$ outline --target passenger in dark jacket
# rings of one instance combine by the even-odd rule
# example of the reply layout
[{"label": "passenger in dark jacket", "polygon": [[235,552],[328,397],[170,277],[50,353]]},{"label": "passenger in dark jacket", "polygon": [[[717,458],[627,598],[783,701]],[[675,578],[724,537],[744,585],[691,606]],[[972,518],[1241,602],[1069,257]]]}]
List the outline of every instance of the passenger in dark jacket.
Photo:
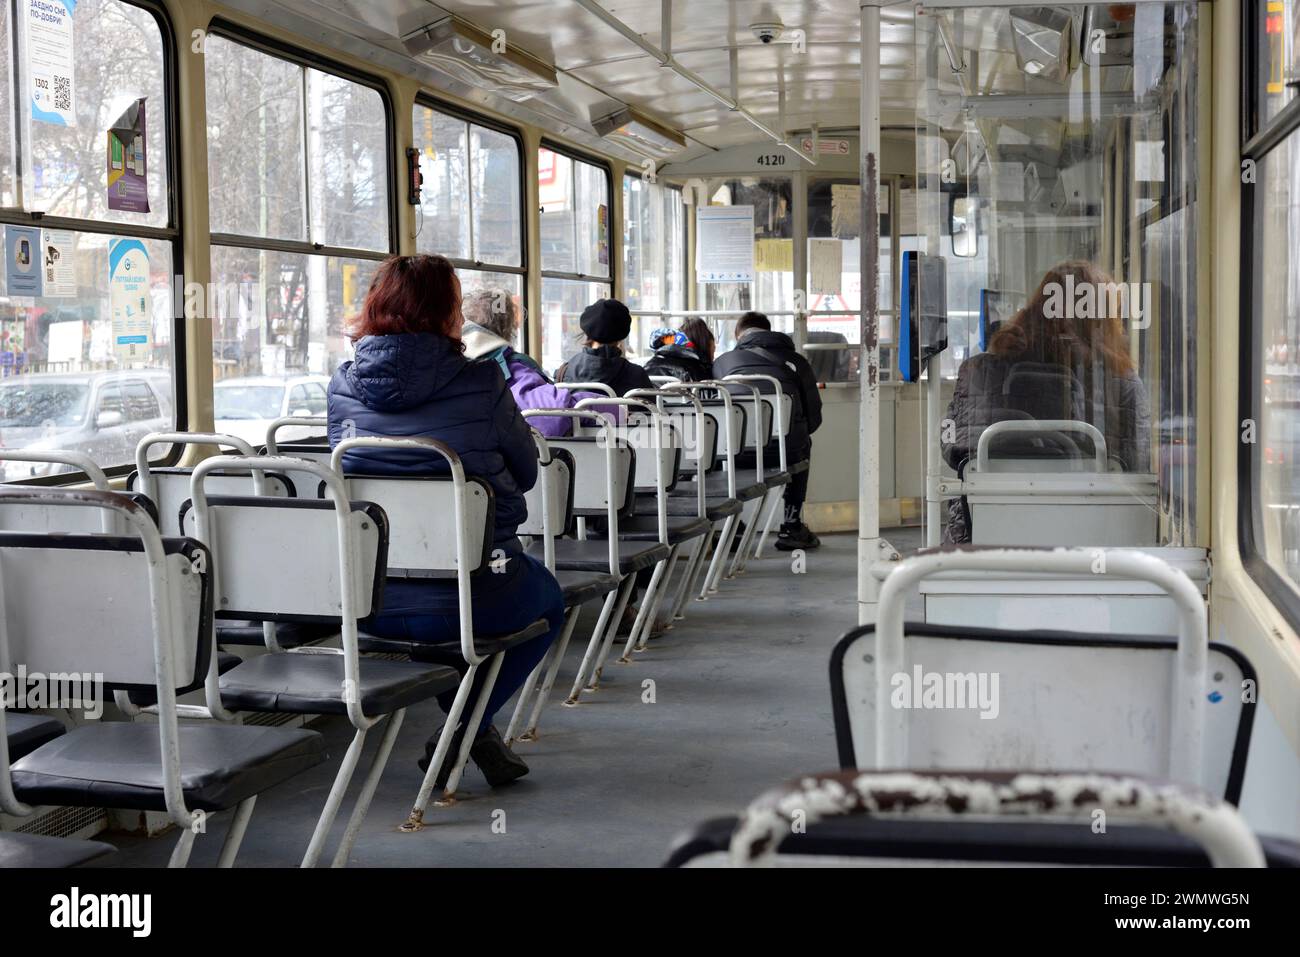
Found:
[{"label": "passenger in dark jacket", "polygon": [[679,330],[664,328],[657,329],[652,333],[650,344],[654,354],[645,364],[645,371],[652,376],[671,376],[685,382],[697,382],[713,378],[712,360],[714,356],[715,340],[711,331],[703,320],[694,317],[683,322]]},{"label": "passenger in dark jacket", "polygon": [[[527,773],[527,766],[509,751],[491,726],[495,713],[521,686],[557,637],[564,613],[562,591],[545,566],[524,554],[515,530],[526,515],[524,493],[537,482],[537,448],[503,377],[494,364],[472,363],[462,355],[460,286],[451,263],[440,256],[390,258],[376,273],[355,330],[355,359],[341,365],[330,382],[328,401],[329,438],[332,448],[349,436],[430,437],[446,443],[458,453],[467,476],[478,476],[490,482],[495,497],[494,562],[491,572],[474,577],[472,597],[474,629],[481,634],[508,634],[544,617],[551,627],[547,633],[506,652],[471,753],[494,787]],[[457,585],[453,580],[391,580],[385,585],[381,611],[363,624],[363,630],[380,637],[430,644],[429,657],[466,669],[460,657]],[[395,475],[446,475],[449,467],[441,456],[412,450],[363,449],[346,455],[344,473]],[[470,715],[489,669],[486,664],[476,672],[477,681],[464,714]],[[456,739],[439,779],[445,780],[460,746]],[[439,698],[444,711],[450,709],[454,691]],[[436,734],[426,747],[430,755],[438,739]]]},{"label": "passenger in dark jacket", "polygon": [[561,366],[556,377],[560,382],[599,382],[611,387],[617,396],[622,396],[635,389],[650,388],[654,385],[645,369],[629,361],[623,354],[619,344],[628,338],[631,327],[631,315],[625,304],[615,299],[603,299],[587,307],[580,316],[580,325],[588,341],[583,351]]},{"label": "passenger in dark jacket", "polygon": [[[777,378],[792,406],[789,430],[786,437],[787,461],[792,470],[791,480],[784,492],[785,515],[777,543],[777,549],[787,550],[816,548],[821,542],[802,521],[802,508],[806,498],[809,475],[808,468],[794,470],[795,464],[809,461],[811,454],[811,435],[820,427],[822,420],[822,402],[815,374],[806,359],[798,352],[789,336],[772,330],[769,319],[761,313],[748,312],[738,321],[736,348],[718,357],[713,364],[714,376],[720,378],[734,374],[761,374]],[[775,441],[765,451],[765,461],[774,463],[777,449]],[[759,390],[771,393],[772,387],[767,383],[756,383]],[[741,395],[752,394],[736,387],[733,392]]]},{"label": "passenger in dark jacket", "polygon": [[[1012,419],[1084,421],[1095,426],[1104,436],[1112,468],[1133,472],[1150,472],[1150,416],[1147,394],[1130,358],[1122,324],[1125,304],[1110,294],[1116,288],[1109,276],[1089,262],[1066,262],[1049,271],[1028,305],[996,331],[986,351],[962,362],[947,414],[949,427],[941,431],[941,449],[949,466],[963,473],[966,461],[975,455],[981,433],[994,422]],[[965,499],[950,499],[944,541],[957,544],[971,541]],[[1042,440],[1020,439],[1022,454],[1060,454]],[[1090,288],[1096,314],[1082,316],[1074,307],[1077,293]],[[1091,450],[1079,449],[1080,455],[1091,456]],[[1069,308],[1063,308],[1068,293]]]}]

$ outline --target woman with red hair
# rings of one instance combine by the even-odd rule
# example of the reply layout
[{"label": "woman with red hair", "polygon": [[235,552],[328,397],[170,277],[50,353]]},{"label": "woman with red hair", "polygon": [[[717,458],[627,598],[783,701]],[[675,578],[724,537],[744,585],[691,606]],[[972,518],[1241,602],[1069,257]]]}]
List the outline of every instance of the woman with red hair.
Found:
[{"label": "woman with red hair", "polygon": [[[951,427],[942,430],[942,450],[947,463],[960,473],[976,450],[981,432],[995,422],[1009,419],[1070,420],[1091,423],[1103,434],[1112,467],[1129,472],[1148,472],[1151,466],[1150,421],[1148,397],[1129,352],[1123,321],[1150,323],[1150,302],[1135,285],[1114,282],[1103,270],[1087,261],[1065,261],[1048,271],[1026,306],[994,333],[986,350],[962,362],[947,414]],[[959,543],[970,541],[970,528],[964,499],[950,499],[945,541]]]},{"label": "woman with red hair", "polygon": [[[330,446],[349,436],[430,437],[446,443],[459,454],[466,474],[486,479],[494,489],[494,549],[506,560],[493,564],[493,572],[473,579],[473,625],[480,634],[509,634],[545,617],[551,627],[547,634],[507,651],[470,753],[493,787],[525,775],[529,768],[507,748],[492,724],[494,714],[527,679],[557,636],[564,616],[562,591],[546,567],[524,553],[515,529],[526,516],[524,493],[535,484],[538,472],[536,447],[529,429],[496,365],[471,362],[464,355],[460,284],[451,263],[440,255],[389,258],[377,271],[354,329],[355,358],[341,365],[330,382],[328,408]],[[446,647],[446,662],[465,668],[459,654],[457,583],[443,580],[390,580],[385,586],[382,611],[364,623],[364,630],[379,637]],[[442,457],[417,451],[367,448],[348,453],[343,463],[345,473],[400,475],[447,475],[448,466]],[[460,747],[457,736],[439,773],[436,786],[443,787]],[[470,715],[488,668],[482,668],[464,715]],[[437,732],[427,741],[425,768],[438,740]],[[444,711],[450,710],[454,692],[439,699]]]}]

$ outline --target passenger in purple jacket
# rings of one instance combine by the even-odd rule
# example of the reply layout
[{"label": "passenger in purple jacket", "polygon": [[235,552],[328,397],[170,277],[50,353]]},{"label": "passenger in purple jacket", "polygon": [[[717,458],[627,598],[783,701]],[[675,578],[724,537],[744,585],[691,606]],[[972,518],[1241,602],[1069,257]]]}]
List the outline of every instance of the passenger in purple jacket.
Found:
[{"label": "passenger in purple jacket", "polygon": [[[502,288],[487,288],[465,295],[462,306],[465,321],[462,332],[466,358],[477,361],[494,362],[500,369],[520,409],[572,409],[583,399],[601,397],[595,393],[569,390],[557,387],[531,357],[516,351],[512,346],[519,324],[519,309],[514,297]],[[568,436],[572,433],[574,420],[566,417],[535,416],[527,419],[528,424],[547,438]],[[604,406],[604,411],[619,417],[621,406]]]}]

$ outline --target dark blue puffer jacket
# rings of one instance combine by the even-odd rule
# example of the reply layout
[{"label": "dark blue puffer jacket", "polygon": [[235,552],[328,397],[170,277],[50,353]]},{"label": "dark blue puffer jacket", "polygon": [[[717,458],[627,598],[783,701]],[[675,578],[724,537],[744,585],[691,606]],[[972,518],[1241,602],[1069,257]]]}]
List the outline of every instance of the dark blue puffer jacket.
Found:
[{"label": "dark blue puffer jacket", "polygon": [[[331,379],[328,396],[329,443],[333,448],[346,436],[432,437],[448,444],[460,455],[466,475],[482,477],[492,485],[495,498],[494,544],[511,553],[522,550],[515,531],[527,515],[524,494],[537,480],[537,451],[531,433],[495,363],[472,363],[464,357],[453,340],[432,333],[364,337],[356,343],[355,359],[342,364]],[[442,457],[413,451],[366,449],[347,454],[343,463],[345,472],[392,475],[448,474],[448,466]]]}]

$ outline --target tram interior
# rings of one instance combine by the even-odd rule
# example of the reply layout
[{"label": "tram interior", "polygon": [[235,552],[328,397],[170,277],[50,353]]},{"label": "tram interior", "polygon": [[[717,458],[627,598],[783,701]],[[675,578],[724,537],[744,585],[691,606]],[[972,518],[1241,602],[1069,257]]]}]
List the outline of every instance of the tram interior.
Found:
[{"label": "tram interior", "polygon": [[[37,27],[0,5],[0,43],[16,60],[0,90],[0,216],[11,248],[23,229],[74,263],[33,296],[12,264],[0,278],[0,512],[0,576],[32,581],[19,563],[32,553],[94,594],[96,564],[63,565],[53,537],[142,536],[134,509],[152,508],[164,549],[212,546],[217,610],[187,680],[141,708],[149,643],[127,655],[136,677],[109,677],[103,714],[9,706],[9,749],[0,751],[0,865],[8,834],[80,842],[88,867],[298,863],[368,866],[718,866],[768,855],[783,863],[874,864],[1007,861],[1076,864],[1300,863],[1300,641],[1271,598],[1300,579],[1300,486],[1293,486],[1295,351],[1281,322],[1264,364],[1254,532],[1274,590],[1253,587],[1221,489],[1236,486],[1237,383],[1218,356],[1247,318],[1230,313],[1218,139],[1237,132],[1214,97],[1235,20],[1206,1],[1042,4],[672,3],[282,0],[81,0],[75,6],[77,124],[61,128],[27,112]],[[472,481],[439,464],[427,500],[342,468],[332,404],[372,282],[392,255],[446,256],[464,294],[500,295],[518,317],[509,345],[550,380],[593,346],[583,310],[614,297],[631,310],[622,354],[639,366],[656,355],[652,332],[702,318],[720,355],[745,348],[741,315],[761,311],[815,380],[819,426],[803,450],[790,437],[810,398],[735,377],[696,388],[662,378],[607,419],[644,414],[634,436],[605,458],[606,427],[591,413],[538,444],[539,475],[520,534],[552,572],[597,577],[566,607],[562,635],[494,724],[531,776],[494,789],[469,760],[442,795],[425,770],[462,674],[497,673],[502,657],[464,636],[441,658],[366,632],[391,584],[439,577],[471,589],[467,560],[490,550]],[[186,834],[193,789],[73,805],[39,765],[72,732],[113,722],[168,727],[168,720],[298,732],[302,772],[211,813],[213,833]],[[1026,787],[998,774],[1038,773],[1063,795],[1086,774],[1105,797],[1124,782],[1246,824],[1218,845],[1194,829],[1133,815],[1127,834],[1089,843],[1087,821],[1005,801],[1058,831],[1016,830],[1023,817],[969,822],[904,808],[763,853],[752,833],[798,797],[855,790],[873,808],[883,769],[910,775],[903,788]],[[260,657],[311,658],[333,656],[351,688],[363,668],[450,666],[446,687],[367,716],[346,694],[315,710],[232,690]],[[45,649],[22,629],[86,614],[77,595],[64,617],[6,585],[0,671],[77,659],[72,639]],[[887,704],[889,667],[969,677],[980,707]],[[122,121],[148,150],[150,174],[132,203],[104,188],[103,132]],[[268,540],[325,509],[338,488],[358,525],[306,524],[255,558],[221,553],[256,537],[255,498],[313,498],[313,508],[265,513]],[[327,615],[288,564],[338,554]],[[266,601],[244,568],[309,610],[234,614],[237,587]],[[144,323],[130,326],[117,265],[136,256]],[[19,756],[14,727],[40,717],[58,722],[45,743]],[[152,570],[128,560],[146,634]],[[1289,44],[1300,35],[1300,4],[1275,5]],[[816,545],[782,551],[782,536],[801,521]],[[787,487],[805,469],[808,493],[790,519]],[[663,547],[635,568],[614,552]]]}]

